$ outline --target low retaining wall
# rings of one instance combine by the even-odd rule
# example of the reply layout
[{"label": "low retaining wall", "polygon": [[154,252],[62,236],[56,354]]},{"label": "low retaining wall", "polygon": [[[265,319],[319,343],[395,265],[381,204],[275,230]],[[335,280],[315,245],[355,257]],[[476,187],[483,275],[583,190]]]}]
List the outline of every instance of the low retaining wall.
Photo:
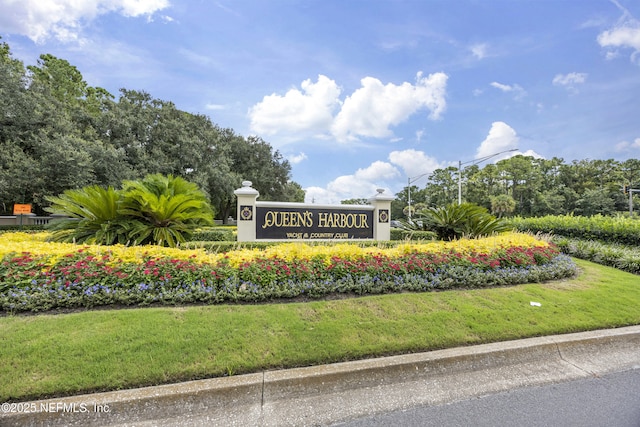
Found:
[{"label": "low retaining wall", "polygon": [[24,215],[0,216],[0,226],[29,225],[47,225],[51,221],[56,219],[60,219],[62,217],[46,216],[37,216],[34,214],[28,214]]}]

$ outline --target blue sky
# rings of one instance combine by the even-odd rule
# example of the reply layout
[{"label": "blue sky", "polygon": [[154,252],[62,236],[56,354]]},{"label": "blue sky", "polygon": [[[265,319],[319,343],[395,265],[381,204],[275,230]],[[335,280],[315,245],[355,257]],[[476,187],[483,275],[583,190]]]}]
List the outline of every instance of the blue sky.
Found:
[{"label": "blue sky", "polygon": [[[143,90],[160,99],[173,101],[180,110],[209,115],[213,122],[245,136],[258,134],[291,161],[293,179],[307,189],[307,200],[322,203],[372,196],[379,187],[398,193],[413,178],[440,168],[515,149],[490,161],[520,153],[548,158],[559,157],[568,162],[581,159],[640,158],[640,3],[636,0],[293,0],[0,0],[0,35],[10,46],[14,56],[29,65],[36,64],[39,54],[50,53],[77,66],[90,86],[102,86],[117,96],[119,88]],[[426,175],[414,184],[424,186]]]}]

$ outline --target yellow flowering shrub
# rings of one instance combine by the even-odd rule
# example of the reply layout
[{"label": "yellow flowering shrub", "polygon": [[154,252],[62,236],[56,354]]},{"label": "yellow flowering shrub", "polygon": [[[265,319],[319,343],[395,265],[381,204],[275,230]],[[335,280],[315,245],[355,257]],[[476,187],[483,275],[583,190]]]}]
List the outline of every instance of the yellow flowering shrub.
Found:
[{"label": "yellow flowering shrub", "polygon": [[517,246],[523,248],[546,247],[550,244],[529,234],[519,233],[509,233],[478,239],[462,239],[448,242],[442,241],[422,243],[405,242],[393,248],[363,247],[355,243],[342,243],[330,245],[312,245],[301,242],[288,242],[268,247],[267,249],[241,249],[222,254],[211,254],[202,249],[192,249],[186,250],[156,246],[129,246],[117,245],[107,246],[46,242],[47,233],[30,234],[18,232],[0,234],[0,258],[9,253],[21,253],[25,252],[46,257],[51,265],[62,256],[81,250],[98,258],[105,254],[110,254],[112,259],[122,262],[142,262],[147,258],[169,258],[183,260],[190,260],[202,263],[215,263],[226,257],[230,266],[235,267],[259,257],[277,257],[287,261],[305,259],[322,259],[327,263],[334,257],[349,260],[355,260],[371,254],[381,254],[391,257],[415,253],[442,253],[454,251],[463,255],[474,253],[489,253],[498,249]]},{"label": "yellow flowering shrub", "polygon": [[199,262],[216,263],[222,256],[218,254],[210,254],[201,249],[184,250],[150,245],[146,246],[135,246],[113,245],[109,246],[93,245],[81,245],[70,243],[46,242],[47,232],[32,234],[17,232],[0,234],[0,259],[10,253],[29,253],[35,255],[47,257],[47,264],[53,264],[63,256],[80,251],[99,258],[105,254],[110,254],[114,262],[143,262],[145,258],[170,258],[184,260],[195,260]]}]

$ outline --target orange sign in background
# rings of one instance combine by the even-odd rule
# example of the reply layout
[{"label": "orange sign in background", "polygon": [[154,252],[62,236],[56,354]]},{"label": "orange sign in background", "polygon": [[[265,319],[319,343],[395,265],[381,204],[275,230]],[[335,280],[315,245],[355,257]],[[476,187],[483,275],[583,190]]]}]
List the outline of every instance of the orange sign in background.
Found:
[{"label": "orange sign in background", "polygon": [[31,214],[31,204],[14,204],[13,213],[15,215]]}]

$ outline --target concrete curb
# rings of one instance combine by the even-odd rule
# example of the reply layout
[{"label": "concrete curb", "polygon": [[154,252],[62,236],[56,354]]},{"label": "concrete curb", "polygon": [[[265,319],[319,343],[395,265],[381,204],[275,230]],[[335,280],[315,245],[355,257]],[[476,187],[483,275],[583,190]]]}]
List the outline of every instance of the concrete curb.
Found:
[{"label": "concrete curb", "polygon": [[0,413],[0,426],[78,426],[235,425],[241,426],[325,425],[372,414],[408,408],[419,405],[444,403],[520,387],[553,383],[631,369],[640,368],[640,326],[527,339],[390,357],[205,380],[128,390],[20,403]]}]

